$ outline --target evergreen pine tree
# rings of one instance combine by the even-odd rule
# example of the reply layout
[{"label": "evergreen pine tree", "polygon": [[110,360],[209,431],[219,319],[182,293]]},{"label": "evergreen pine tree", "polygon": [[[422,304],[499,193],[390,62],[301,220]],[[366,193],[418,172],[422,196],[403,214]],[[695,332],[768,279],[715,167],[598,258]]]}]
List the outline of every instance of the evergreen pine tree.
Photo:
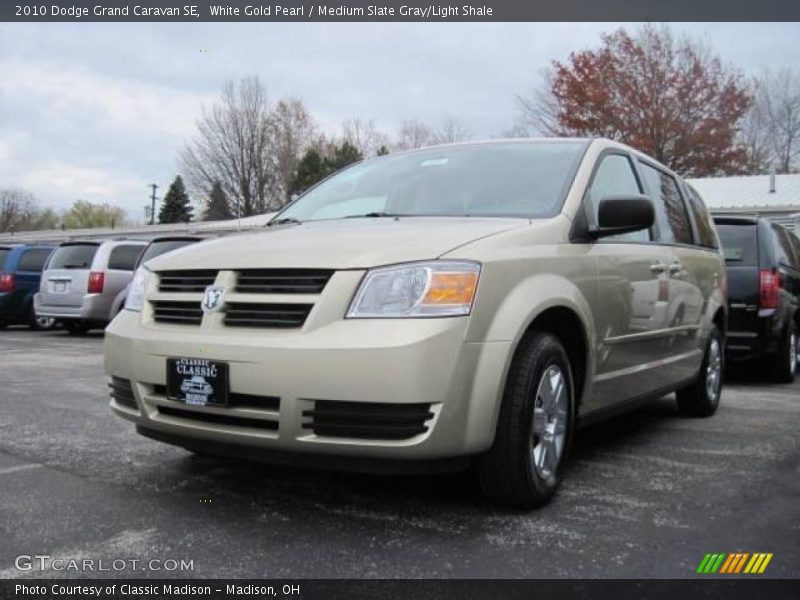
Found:
[{"label": "evergreen pine tree", "polygon": [[308,189],[327,176],[325,162],[318,150],[312,148],[305,153],[298,166],[290,191],[291,194],[299,194]]},{"label": "evergreen pine tree", "polygon": [[363,156],[355,146],[346,140],[339,146],[335,147],[332,155],[325,160],[326,168],[326,175],[339,170],[355,162],[362,160]]},{"label": "evergreen pine tree", "polygon": [[233,217],[227,197],[219,181],[215,181],[207,202],[206,209],[203,215],[203,221],[229,220]]},{"label": "evergreen pine tree", "polygon": [[191,220],[193,211],[188,194],[187,194],[181,177],[178,175],[171,185],[162,203],[159,215],[159,223],[187,223]]}]

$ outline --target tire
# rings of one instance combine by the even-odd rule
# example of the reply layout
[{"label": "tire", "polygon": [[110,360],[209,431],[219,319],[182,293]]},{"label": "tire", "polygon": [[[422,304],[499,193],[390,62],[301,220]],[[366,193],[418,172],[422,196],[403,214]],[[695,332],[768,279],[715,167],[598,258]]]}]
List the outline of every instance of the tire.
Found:
[{"label": "tire", "polygon": [[529,509],[546,504],[552,498],[560,484],[564,460],[571,442],[575,410],[575,396],[572,369],[564,347],[556,337],[548,333],[532,332],[525,336],[512,362],[504,392],[493,447],[476,461],[476,471],[478,480],[484,495],[493,501],[506,506]]},{"label": "tire", "polygon": [[778,383],[792,383],[795,379],[797,368],[797,325],[793,320],[786,329],[779,345],[778,354],[770,358],[770,372],[772,380]]},{"label": "tire", "polygon": [[27,319],[27,323],[30,329],[34,331],[47,330],[52,329],[55,324],[55,319],[48,317],[37,317],[34,310],[33,305],[29,309]]},{"label": "tire", "polygon": [[63,326],[70,335],[77,336],[81,336],[86,334],[90,330],[89,326],[85,323],[81,321],[73,320],[68,320],[63,322]]},{"label": "tire", "polygon": [[680,412],[684,415],[698,417],[707,417],[713,415],[718,408],[722,389],[724,366],[724,341],[721,333],[717,327],[713,326],[708,339],[701,367],[696,378],[691,384],[676,392],[677,403]]}]

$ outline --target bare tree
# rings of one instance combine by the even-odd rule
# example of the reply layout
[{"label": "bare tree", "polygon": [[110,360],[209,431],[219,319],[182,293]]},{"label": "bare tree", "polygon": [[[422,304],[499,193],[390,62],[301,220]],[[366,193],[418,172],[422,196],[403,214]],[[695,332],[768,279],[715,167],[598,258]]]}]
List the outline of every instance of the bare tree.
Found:
[{"label": "bare tree", "polygon": [[378,129],[374,120],[364,120],[356,117],[344,121],[342,125],[342,140],[350,143],[365,157],[377,154],[380,148],[389,145],[389,137]]},{"label": "bare tree", "polygon": [[471,129],[460,120],[450,115],[444,115],[440,126],[432,133],[432,142],[436,144],[442,144],[459,142],[469,140],[473,135]]},{"label": "bare tree", "polygon": [[266,212],[271,195],[277,186],[275,171],[272,167],[270,157],[272,142],[269,104],[264,86],[256,76],[243,79],[237,84],[232,81],[225,82],[219,102],[204,112],[203,117],[197,122],[198,132],[197,137],[185,147],[179,159],[192,189],[203,196],[207,196],[217,180],[234,205],[234,213],[244,216]]},{"label": "bare tree", "polygon": [[314,143],[316,127],[310,114],[300,99],[289,99],[280,101],[271,112],[269,119],[270,136],[272,140],[271,161],[275,172],[274,185],[269,201],[268,208],[273,209],[279,208],[290,199],[290,192],[302,154]]},{"label": "bare tree", "polygon": [[50,209],[41,210],[34,196],[25,190],[13,189],[0,189],[0,231],[23,231],[28,230],[51,229],[56,227],[58,218],[54,211]]},{"label": "bare tree", "polygon": [[739,133],[740,143],[745,147],[747,154],[746,172],[752,174],[762,174],[768,171],[773,161],[773,147],[769,129],[769,120],[766,108],[759,92],[759,84],[756,80],[751,87],[751,93],[754,98],[754,102],[749,111],[742,120]]},{"label": "bare tree", "polygon": [[751,116],[761,128],[761,135],[766,137],[766,142],[770,148],[770,159],[779,173],[788,173],[797,168],[800,155],[800,75],[796,72],[785,70],[776,73],[766,72],[758,79],[756,86],[755,101]]},{"label": "bare tree", "polygon": [[434,132],[430,126],[418,120],[411,120],[403,121],[398,131],[398,137],[395,146],[401,150],[418,148],[433,144]]},{"label": "bare tree", "polygon": [[546,69],[541,72],[541,84],[527,96],[517,95],[516,99],[518,107],[518,119],[513,131],[529,134],[534,133],[545,136],[558,136],[561,132],[559,121],[559,104],[552,92],[555,82],[555,72],[550,69]]}]

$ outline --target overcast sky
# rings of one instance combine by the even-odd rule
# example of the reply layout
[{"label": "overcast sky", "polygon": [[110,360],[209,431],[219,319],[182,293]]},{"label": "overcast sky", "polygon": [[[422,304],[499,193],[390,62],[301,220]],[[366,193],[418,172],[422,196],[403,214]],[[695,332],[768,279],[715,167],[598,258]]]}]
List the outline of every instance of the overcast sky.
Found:
[{"label": "overcast sky", "polygon": [[[374,120],[381,129],[393,134],[402,120],[415,118],[436,123],[446,112],[465,122],[479,138],[498,135],[515,122],[515,94],[531,91],[549,60],[565,58],[571,50],[598,45],[599,33],[617,28],[616,24],[576,23],[461,24],[457,23],[399,24],[364,23],[198,24],[0,24],[0,187],[21,187],[36,194],[42,205],[62,209],[78,198],[122,205],[133,220],[141,220],[151,181],[167,187],[177,172],[176,154],[193,132],[202,108],[214,102],[225,79],[258,74],[274,100],[289,95],[303,98],[323,131],[334,131],[342,120],[355,116]],[[751,75],[765,68],[795,68],[800,54],[800,24],[672,24],[673,29],[704,38],[726,62]]]}]

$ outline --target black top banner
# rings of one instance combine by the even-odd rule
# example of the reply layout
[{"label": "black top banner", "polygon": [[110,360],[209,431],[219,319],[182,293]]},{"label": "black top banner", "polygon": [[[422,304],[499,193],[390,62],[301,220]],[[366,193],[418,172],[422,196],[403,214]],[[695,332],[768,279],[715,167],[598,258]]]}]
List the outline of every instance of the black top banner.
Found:
[{"label": "black top banner", "polygon": [[470,21],[474,22],[555,21],[800,21],[800,2],[781,0],[594,0],[458,0],[451,2],[427,2],[423,0],[279,0],[221,0],[58,0],[28,2],[4,0],[0,4],[0,21],[45,22],[115,21],[120,22],[212,22],[217,21],[240,22],[288,22],[292,21],[351,22],[423,22]]}]

